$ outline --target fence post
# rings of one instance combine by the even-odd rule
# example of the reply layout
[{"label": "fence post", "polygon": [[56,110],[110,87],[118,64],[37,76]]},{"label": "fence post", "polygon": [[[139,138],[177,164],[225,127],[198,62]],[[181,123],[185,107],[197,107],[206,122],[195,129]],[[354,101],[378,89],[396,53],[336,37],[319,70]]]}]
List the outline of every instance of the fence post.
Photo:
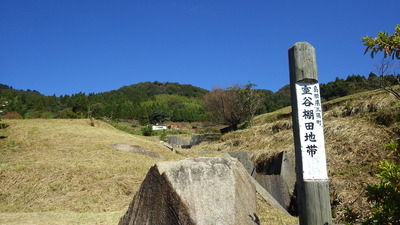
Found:
[{"label": "fence post", "polygon": [[293,131],[295,143],[296,179],[300,225],[328,225],[332,224],[331,211],[329,193],[329,187],[324,139],[322,115],[322,109],[319,89],[317,69],[315,53],[313,46],[306,42],[296,42],[289,50],[289,63],[292,106]]}]

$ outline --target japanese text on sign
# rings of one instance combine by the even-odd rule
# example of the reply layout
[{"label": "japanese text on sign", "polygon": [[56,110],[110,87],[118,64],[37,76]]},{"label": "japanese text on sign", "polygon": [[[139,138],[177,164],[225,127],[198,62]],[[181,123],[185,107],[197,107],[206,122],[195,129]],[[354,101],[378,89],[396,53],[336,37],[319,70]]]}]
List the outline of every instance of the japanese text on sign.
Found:
[{"label": "japanese text on sign", "polygon": [[326,158],[324,142],[321,102],[318,83],[306,84],[308,83],[296,83],[296,90],[298,110],[298,115],[300,136],[301,150],[303,169],[303,176],[304,180],[328,179],[327,175]]}]

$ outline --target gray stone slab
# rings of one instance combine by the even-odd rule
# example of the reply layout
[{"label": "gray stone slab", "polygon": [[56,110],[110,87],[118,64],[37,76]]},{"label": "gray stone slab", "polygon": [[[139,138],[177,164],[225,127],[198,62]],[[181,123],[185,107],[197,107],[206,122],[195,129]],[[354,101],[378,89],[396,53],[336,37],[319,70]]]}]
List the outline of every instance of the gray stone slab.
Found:
[{"label": "gray stone slab", "polygon": [[168,143],[175,147],[179,147],[188,145],[190,144],[190,140],[183,139],[177,136],[167,136]]},{"label": "gray stone slab", "polygon": [[248,152],[244,151],[230,151],[225,153],[228,154],[228,155],[239,160],[251,176],[254,178],[256,174],[256,171],[253,163]]},{"label": "gray stone slab", "polygon": [[263,199],[267,201],[272,207],[284,213],[289,215],[289,214],[285,208],[278,202],[275,199],[267,190],[263,187],[253,178],[252,179],[256,186],[256,190],[258,194],[259,193]]},{"label": "gray stone slab", "polygon": [[283,208],[288,209],[288,208],[290,204],[290,194],[286,184],[283,179],[282,176],[278,175],[263,175],[257,174],[256,178],[255,178],[260,185],[266,189]]},{"label": "gray stone slab", "polygon": [[295,163],[295,153],[292,149],[292,151],[288,150],[289,151],[284,151],[280,154],[282,154],[281,160],[281,169],[280,174],[285,182],[288,188],[290,194],[293,194],[296,182]]},{"label": "gray stone slab", "polygon": [[139,190],[135,195],[127,211],[120,221],[119,225],[132,224],[155,224],[159,225],[166,224],[235,224],[252,225],[259,224],[259,220],[256,214],[256,188],[250,176],[239,161],[231,157],[202,157],[182,160],[180,161],[160,162],[151,168],[148,173]]}]

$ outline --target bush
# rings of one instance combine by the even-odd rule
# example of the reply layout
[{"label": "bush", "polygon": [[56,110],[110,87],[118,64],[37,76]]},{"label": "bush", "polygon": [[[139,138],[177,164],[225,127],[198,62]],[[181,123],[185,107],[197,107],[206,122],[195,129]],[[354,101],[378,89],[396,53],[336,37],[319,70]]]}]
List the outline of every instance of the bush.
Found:
[{"label": "bush", "polygon": [[[379,173],[375,175],[381,178],[380,182],[366,187],[367,201],[373,203],[373,208],[369,217],[362,220],[362,224],[400,224],[400,163],[399,165],[400,156],[399,142],[385,145],[391,150],[389,157],[392,156],[391,160],[383,160],[378,167]],[[347,224],[353,224],[358,216],[354,214],[355,213],[348,208],[346,219]]]},{"label": "bush", "polygon": [[38,118],[51,119],[56,117],[57,116],[53,113],[48,111],[28,111],[28,112],[24,114],[24,118],[29,119]]},{"label": "bush", "polygon": [[143,136],[152,136],[153,132],[152,127],[150,126],[146,126],[142,128],[141,131]]},{"label": "bush", "polygon": [[376,175],[381,178],[380,182],[373,185],[370,185],[366,188],[368,200],[369,202],[373,202],[373,211],[370,217],[365,220],[362,224],[400,224],[400,165],[389,161],[384,159],[379,166],[380,173]]},{"label": "bush", "polygon": [[392,110],[383,110],[376,113],[375,121],[377,124],[387,126],[387,127],[392,125],[393,123],[398,122],[400,121],[400,112],[399,108],[396,108]]},{"label": "bush", "polygon": [[168,142],[167,141],[167,137],[166,139],[167,135],[165,130],[163,130],[160,136],[160,141]]},{"label": "bush", "polygon": [[74,112],[73,112],[72,108],[68,108],[63,110],[62,110],[58,112],[58,116],[59,118],[72,119],[79,118],[79,116]]}]

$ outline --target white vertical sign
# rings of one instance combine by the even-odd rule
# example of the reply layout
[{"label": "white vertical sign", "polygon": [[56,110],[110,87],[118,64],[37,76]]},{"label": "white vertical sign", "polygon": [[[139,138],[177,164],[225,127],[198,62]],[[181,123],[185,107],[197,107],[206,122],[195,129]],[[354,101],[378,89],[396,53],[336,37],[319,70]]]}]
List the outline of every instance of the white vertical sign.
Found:
[{"label": "white vertical sign", "polygon": [[305,180],[328,180],[328,175],[327,170],[323,128],[322,111],[319,87],[319,83],[295,83],[298,109],[299,130],[301,147],[303,178]]}]

